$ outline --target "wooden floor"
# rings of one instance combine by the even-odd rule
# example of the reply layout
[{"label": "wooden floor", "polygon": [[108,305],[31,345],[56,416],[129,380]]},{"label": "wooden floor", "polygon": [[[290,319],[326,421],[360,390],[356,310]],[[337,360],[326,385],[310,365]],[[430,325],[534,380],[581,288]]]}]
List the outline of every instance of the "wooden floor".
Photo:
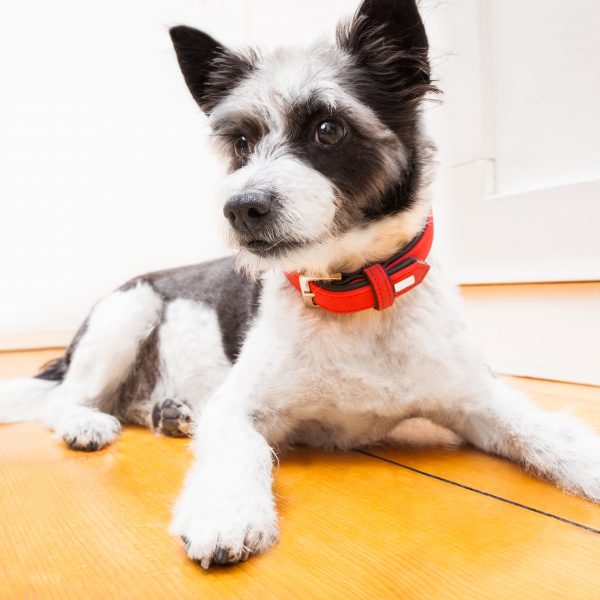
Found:
[{"label": "wooden floor", "polygon": [[[0,598],[232,598],[239,599],[528,598],[600,598],[600,507],[562,493],[549,484],[529,478],[514,466],[469,449],[412,451],[388,449],[344,453],[298,450],[282,458],[275,477],[281,523],[281,542],[274,549],[239,566],[204,571],[185,557],[181,543],[166,533],[171,508],[191,459],[186,440],[158,437],[143,429],[127,428],[114,446],[92,455],[70,451],[40,424],[0,425]],[[568,408],[600,429],[600,389],[522,379],[513,384],[531,394],[540,404],[552,408]],[[27,375],[58,351],[0,354],[0,378]]]}]

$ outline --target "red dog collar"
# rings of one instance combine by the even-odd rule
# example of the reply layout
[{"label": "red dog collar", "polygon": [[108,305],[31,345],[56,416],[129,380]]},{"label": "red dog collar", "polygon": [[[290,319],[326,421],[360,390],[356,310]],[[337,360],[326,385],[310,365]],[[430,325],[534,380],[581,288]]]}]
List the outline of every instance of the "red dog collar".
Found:
[{"label": "red dog collar", "polygon": [[346,274],[338,273],[325,277],[316,277],[302,276],[297,273],[286,273],[286,277],[301,294],[306,305],[312,307],[319,307],[334,313],[353,313],[372,308],[382,310],[391,306],[396,298],[421,283],[429,270],[429,266],[425,261],[431,249],[434,229],[432,216],[430,216],[424,230],[399,252],[384,262],[376,262],[357,272]]}]

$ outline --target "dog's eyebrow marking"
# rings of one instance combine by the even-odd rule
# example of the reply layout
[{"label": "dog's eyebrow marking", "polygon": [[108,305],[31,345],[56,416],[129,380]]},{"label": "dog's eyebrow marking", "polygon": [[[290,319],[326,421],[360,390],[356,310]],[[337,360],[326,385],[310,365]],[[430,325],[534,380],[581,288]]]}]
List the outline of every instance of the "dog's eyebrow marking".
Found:
[{"label": "dog's eyebrow marking", "polygon": [[354,449],[355,452],[393,465],[420,475],[470,491],[513,506],[527,510],[537,514],[557,520],[566,524],[574,526],[596,534],[600,534],[600,530],[590,526],[542,510],[534,507],[517,502],[489,492],[460,483],[444,477],[427,472],[369,452],[361,449]]},{"label": "dog's eyebrow marking", "polygon": [[213,131],[213,135],[225,137],[233,137],[239,135],[245,135],[255,142],[268,133],[268,127],[266,123],[253,115],[249,115],[245,113],[239,114],[230,113],[229,115],[224,115],[210,123]]},{"label": "dog's eyebrow marking", "polygon": [[345,105],[341,106],[335,105],[320,96],[316,90],[306,99],[295,102],[288,105],[283,116],[286,129],[291,138],[299,137],[309,125],[312,125],[317,118],[333,119],[351,111],[350,107]]}]

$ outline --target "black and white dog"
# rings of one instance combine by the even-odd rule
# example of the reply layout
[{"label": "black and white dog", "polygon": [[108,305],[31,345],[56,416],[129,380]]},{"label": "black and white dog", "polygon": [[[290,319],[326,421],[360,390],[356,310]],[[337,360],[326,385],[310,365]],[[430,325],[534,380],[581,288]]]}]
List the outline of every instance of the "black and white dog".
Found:
[{"label": "black and white dog", "polygon": [[188,27],[173,27],[171,35],[183,75],[193,96],[208,117],[220,150],[230,165],[222,203],[236,257],[138,277],[96,304],[64,356],[34,379],[5,382],[0,388],[0,421],[43,419],[74,449],[97,450],[117,438],[123,421],[142,424],[170,435],[192,435],[196,459],[175,509],[172,531],[183,538],[189,555],[207,568],[211,563],[234,563],[269,548],[277,539],[278,527],[272,488],[273,448],[300,443],[339,449],[381,443],[402,420],[421,416],[447,428],[484,451],[511,459],[569,491],[600,502],[600,438],[584,425],[564,415],[545,412],[492,376],[466,337],[454,288],[447,283],[430,249],[432,229],[428,174],[433,149],[422,130],[420,108],[426,95],[435,91],[430,78],[427,37],[414,0],[365,0],[352,19],[339,27],[336,42],[302,49],[281,49],[269,55],[232,52],[204,33]]}]

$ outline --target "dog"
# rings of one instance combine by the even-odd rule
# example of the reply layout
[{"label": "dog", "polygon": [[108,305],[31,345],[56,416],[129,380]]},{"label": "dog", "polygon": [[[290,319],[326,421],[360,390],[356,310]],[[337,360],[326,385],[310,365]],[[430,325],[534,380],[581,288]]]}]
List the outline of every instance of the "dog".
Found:
[{"label": "dog", "polygon": [[212,564],[233,564],[268,549],[279,538],[271,472],[276,449],[297,444],[345,449],[382,443],[399,424],[415,416],[445,427],[482,451],[514,461],[569,492],[600,502],[600,439],[590,428],[566,415],[546,412],[493,376],[465,332],[456,290],[445,278],[434,249],[430,186],[433,148],[422,127],[421,106],[437,90],[431,80],[427,37],[415,0],[364,0],[353,17],[339,26],[335,42],[321,42],[306,49],[281,49],[267,55],[230,50],[203,32],[181,25],[169,30],[185,82],[209,120],[216,146],[228,165],[221,201],[235,255],[203,264],[139,276],[97,303],[62,357],[31,379],[4,382],[0,388],[0,422],[42,419],[74,450],[93,451],[112,443],[124,423],[138,423],[169,435],[191,435],[196,458],[174,511],[171,531],[183,539],[188,555],[206,569]]}]

